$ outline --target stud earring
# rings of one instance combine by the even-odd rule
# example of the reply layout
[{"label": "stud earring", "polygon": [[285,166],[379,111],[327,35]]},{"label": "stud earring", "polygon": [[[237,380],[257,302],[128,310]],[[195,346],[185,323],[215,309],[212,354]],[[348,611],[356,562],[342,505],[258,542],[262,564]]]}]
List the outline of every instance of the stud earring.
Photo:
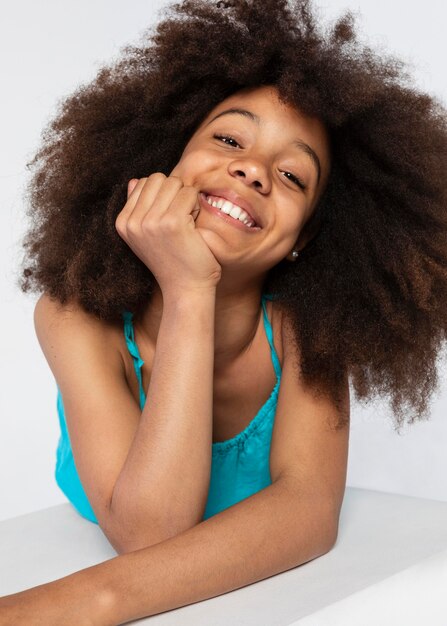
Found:
[{"label": "stud earring", "polygon": [[299,256],[299,252],[295,250],[293,250],[292,253],[293,260],[297,260],[295,259]]}]

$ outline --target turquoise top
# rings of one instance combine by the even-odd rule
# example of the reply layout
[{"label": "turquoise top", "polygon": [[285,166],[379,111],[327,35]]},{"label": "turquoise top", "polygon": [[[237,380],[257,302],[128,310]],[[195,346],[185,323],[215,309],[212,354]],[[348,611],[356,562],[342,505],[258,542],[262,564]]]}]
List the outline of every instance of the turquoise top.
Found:
[{"label": "turquoise top", "polygon": [[[265,303],[265,298],[272,300],[274,297],[263,293],[262,302],[264,325],[271,352],[271,356],[277,379],[276,383],[267,401],[244,430],[232,438],[221,442],[212,443],[212,458],[210,484],[205,512],[204,520],[248,497],[271,484],[270,468],[269,463],[271,439],[281,376],[281,366],[274,346],[272,328],[268,318]],[[58,388],[57,405],[61,433],[58,444],[55,477],[59,487],[81,515],[94,523],[98,522],[80,481],[75,465],[66,424],[62,396]],[[146,399],[142,383],[141,368],[143,364],[134,336],[132,313],[125,311],[123,315],[126,344],[134,362],[134,366],[139,385],[141,411],[143,409]]]}]

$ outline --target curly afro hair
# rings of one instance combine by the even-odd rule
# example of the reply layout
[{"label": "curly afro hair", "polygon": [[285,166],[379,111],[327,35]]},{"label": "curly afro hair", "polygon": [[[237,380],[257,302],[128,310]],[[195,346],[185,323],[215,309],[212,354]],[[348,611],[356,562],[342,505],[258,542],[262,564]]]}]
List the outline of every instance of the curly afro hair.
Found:
[{"label": "curly afro hair", "polygon": [[332,166],[326,188],[306,228],[315,235],[294,264],[283,260],[269,271],[265,287],[291,322],[300,357],[300,377],[318,393],[330,396],[340,407],[342,384],[349,375],[358,401],[369,401],[374,394],[388,395],[397,427],[429,417],[429,399],[438,386],[437,359],[447,329],[447,141],[446,112],[441,103],[413,86],[403,62],[360,45],[354,18],[350,10],[323,29],[309,0],[188,0],[166,7],[163,21],[143,34],[141,45],[125,47],[116,63],[100,69],[93,83],[81,86],[60,105],[56,116],[43,133],[42,145],[30,165],[33,174],[28,190],[31,225],[24,241],[25,255],[20,286],[23,291],[45,291],[63,304],[74,297],[85,310],[104,320],[119,322],[123,308],[140,314],[148,303],[155,278],[119,236],[114,223],[126,200],[127,182],[159,170],[168,176],[181,156],[185,144],[211,109],[231,94],[245,87],[275,85],[282,100],[323,121],[330,136]]}]

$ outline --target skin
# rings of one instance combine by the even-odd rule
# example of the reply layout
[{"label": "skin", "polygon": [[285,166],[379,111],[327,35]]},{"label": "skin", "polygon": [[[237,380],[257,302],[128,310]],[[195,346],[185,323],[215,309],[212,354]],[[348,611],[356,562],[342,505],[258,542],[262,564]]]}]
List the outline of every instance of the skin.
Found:
[{"label": "skin", "polygon": [[[263,283],[268,270],[284,258],[292,260],[291,251],[303,248],[307,241],[300,233],[312,214],[327,181],[330,166],[328,136],[321,121],[280,103],[275,88],[263,87],[238,92],[219,104],[205,119],[188,142],[178,164],[169,177],[157,172],[144,179],[130,181],[128,201],[117,219],[117,230],[132,249],[150,268],[157,280],[158,286],[139,324],[140,335],[155,345],[165,302],[168,307],[181,296],[207,292],[215,304],[215,371],[222,369],[243,353],[254,337],[259,319],[259,305]],[[37,587],[0,598],[0,626],[18,623],[55,625],[60,623],[93,625],[110,623],[108,601],[101,596],[104,606],[91,607],[96,601],[91,592],[96,586],[89,577],[98,571],[98,580],[107,577],[108,567],[100,565]],[[263,219],[263,230],[247,233],[202,210],[197,214],[198,192],[209,187],[224,187],[232,189],[252,204]],[[310,158],[290,144],[297,139],[307,142],[317,154],[321,164],[321,178],[317,183],[317,174]],[[260,116],[260,126],[242,115],[226,115],[208,124],[213,117],[231,106],[246,109]],[[231,146],[213,137],[214,133],[231,135],[241,146]],[[306,192],[284,175],[284,170],[296,174],[307,186]],[[227,513],[230,534],[234,523],[231,513]],[[257,496],[261,506],[266,494]],[[306,559],[316,557],[310,551]]]},{"label": "skin", "polygon": [[[328,132],[320,119],[305,115],[293,107],[279,102],[277,89],[273,85],[240,90],[217,105],[201,123],[186,146],[178,163],[168,178],[179,177],[184,187],[193,187],[198,192],[204,189],[222,187],[231,189],[250,202],[262,217],[263,229],[254,233],[246,233],[229,225],[202,209],[195,220],[195,226],[220,266],[221,275],[216,287],[215,328],[215,374],[217,375],[244,353],[254,337],[259,320],[259,304],[264,280],[269,269],[285,258],[293,262],[292,251],[303,249],[308,239],[301,234],[305,224],[310,218],[326,185],[330,169],[330,152]],[[163,310],[163,289],[157,286],[142,318],[136,325],[144,343],[155,346]],[[317,171],[310,157],[291,144],[296,139],[302,140],[316,152],[321,164],[321,175],[318,181]],[[243,115],[227,114],[209,123],[219,113],[231,107],[247,109],[260,117],[260,125]],[[307,186],[304,192],[285,172],[291,172]],[[131,180],[128,191],[133,192],[143,181]],[[217,139],[216,135],[229,135],[237,142]],[[194,194],[190,198],[196,211],[198,206]]]}]

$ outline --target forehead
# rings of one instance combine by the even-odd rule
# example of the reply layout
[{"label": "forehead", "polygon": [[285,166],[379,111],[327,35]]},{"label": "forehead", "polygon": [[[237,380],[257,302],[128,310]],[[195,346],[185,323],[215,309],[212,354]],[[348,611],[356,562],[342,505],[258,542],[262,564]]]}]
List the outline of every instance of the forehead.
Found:
[{"label": "forehead", "polygon": [[282,121],[286,124],[292,123],[303,128],[307,126],[315,132],[320,131],[323,135],[326,130],[323,122],[315,116],[310,116],[301,111],[293,105],[281,101],[278,90],[273,86],[256,87],[243,89],[232,94],[223,100],[210,111],[204,121],[204,123],[208,123],[216,114],[229,108],[239,105],[252,106],[261,118],[261,123],[268,121],[267,117],[272,117]]}]

